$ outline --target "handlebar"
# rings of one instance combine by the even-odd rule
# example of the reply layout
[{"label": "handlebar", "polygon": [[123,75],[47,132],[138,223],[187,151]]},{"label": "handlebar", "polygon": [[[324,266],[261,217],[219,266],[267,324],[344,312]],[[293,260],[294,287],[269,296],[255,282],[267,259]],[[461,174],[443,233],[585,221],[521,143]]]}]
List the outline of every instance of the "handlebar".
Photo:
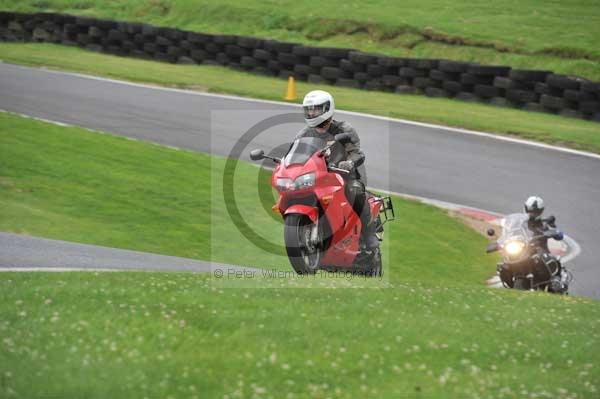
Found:
[{"label": "handlebar", "polygon": [[328,166],[328,169],[332,171],[340,173],[348,174],[351,172],[345,169],[338,168],[334,166]]},{"label": "handlebar", "polygon": [[559,230],[555,229],[551,229],[544,231],[542,234],[532,237],[530,241],[534,242],[540,239],[547,238],[552,238],[556,239],[558,235],[559,236],[562,236],[562,234]]},{"label": "handlebar", "polygon": [[[332,164],[329,164],[328,166],[327,164],[328,170],[333,171],[338,173],[349,174],[350,172],[349,170],[343,169],[337,167]],[[328,150],[335,144],[336,144],[336,141],[332,141],[321,150],[320,149],[319,155],[322,157],[326,155]]]}]

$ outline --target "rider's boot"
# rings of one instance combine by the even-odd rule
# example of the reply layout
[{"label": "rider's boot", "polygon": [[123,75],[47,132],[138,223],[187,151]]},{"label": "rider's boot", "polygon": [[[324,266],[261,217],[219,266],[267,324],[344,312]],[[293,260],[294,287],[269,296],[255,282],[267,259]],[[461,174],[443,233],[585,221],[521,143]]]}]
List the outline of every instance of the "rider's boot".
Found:
[{"label": "rider's boot", "polygon": [[362,247],[369,251],[372,251],[379,247],[379,240],[376,235],[376,228],[375,223],[371,223],[361,230],[361,239]]}]

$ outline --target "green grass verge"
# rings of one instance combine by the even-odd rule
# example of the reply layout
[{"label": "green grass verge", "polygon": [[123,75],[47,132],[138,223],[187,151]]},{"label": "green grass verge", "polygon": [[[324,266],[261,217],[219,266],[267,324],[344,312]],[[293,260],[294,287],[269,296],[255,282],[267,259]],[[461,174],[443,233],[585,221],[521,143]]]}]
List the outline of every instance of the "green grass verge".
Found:
[{"label": "green grass verge", "polygon": [[[299,82],[297,86],[299,96],[315,88],[323,88],[334,94],[338,108],[387,116],[498,133],[600,153],[600,123],[567,118],[554,115],[527,112],[518,110],[446,99],[435,99],[419,96],[367,91]],[[263,77],[214,66],[187,66],[132,59],[101,54],[75,48],[48,44],[12,44],[2,43],[0,47],[0,60],[32,66],[43,66],[133,81],[252,97],[275,100],[281,100],[285,91],[285,82],[280,79]]]},{"label": "green grass verge", "polygon": [[185,273],[3,273],[0,283],[0,307],[2,338],[0,345],[1,397],[120,398],[140,397],[159,398],[328,398],[376,397],[381,398],[597,398],[600,378],[600,304],[594,300],[472,287],[454,289],[427,283],[381,285],[377,280],[361,283],[373,288],[351,288],[355,282],[332,281],[310,284],[315,288],[297,289],[290,279],[271,281],[272,289],[223,288],[207,276]]},{"label": "green grass verge", "polygon": [[559,1],[540,3],[534,0],[507,0],[492,3],[481,0],[440,1],[436,0],[421,1],[411,0],[399,2],[381,0],[369,1],[332,1],[316,5],[310,1],[283,0],[275,2],[230,0],[219,1],[193,0],[164,0],[149,2],[141,0],[127,0],[116,2],[92,0],[0,0],[0,9],[31,11],[51,10],[76,14],[145,22],[197,31],[259,36],[326,46],[349,47],[401,56],[443,58],[507,65],[522,68],[550,69],[558,73],[573,74],[600,81],[600,52],[596,39],[600,34],[600,14],[594,1]]},{"label": "green grass verge", "polygon": [[[226,210],[221,185],[225,159],[200,153],[176,150],[114,136],[94,133],[75,127],[67,128],[0,112],[0,230],[66,240],[250,266],[292,270],[282,250],[273,254],[258,249],[238,231]],[[415,202],[394,198],[399,221],[387,224],[385,262],[391,265],[390,276],[405,281],[446,281],[450,284],[480,283],[494,272],[494,258],[484,255],[485,239],[461,223],[449,217],[441,210]],[[259,175],[259,169],[241,161],[235,176],[235,194],[242,216],[260,235],[282,246],[282,225],[264,211],[258,199],[258,185],[270,185],[268,174]]]}]

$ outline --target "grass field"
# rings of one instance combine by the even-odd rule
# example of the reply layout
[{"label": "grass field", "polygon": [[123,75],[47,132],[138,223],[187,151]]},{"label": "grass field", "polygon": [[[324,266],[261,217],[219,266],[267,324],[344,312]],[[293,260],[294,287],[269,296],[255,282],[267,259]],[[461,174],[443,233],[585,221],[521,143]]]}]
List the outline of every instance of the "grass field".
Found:
[{"label": "grass field", "polygon": [[436,282],[383,284],[377,280],[360,282],[370,288],[354,288],[355,281],[314,281],[313,288],[297,289],[292,279],[270,280],[271,289],[222,288],[207,276],[186,273],[3,273],[0,282],[0,307],[2,339],[0,346],[1,397],[119,398],[142,397],[155,398],[349,398],[364,397],[393,398],[597,398],[600,378],[600,306],[596,300],[494,290],[476,286],[451,288]]},{"label": "grass field", "polygon": [[492,3],[481,0],[442,1],[438,0],[417,1],[413,0],[399,2],[387,0],[361,1],[333,1],[316,4],[310,1],[295,1],[287,0],[252,2],[237,0],[211,1],[193,0],[128,0],[113,2],[94,0],[0,0],[0,9],[31,11],[49,10],[111,18],[140,21],[198,31],[259,36],[326,46],[348,47],[403,56],[457,59],[492,64],[503,64],[521,68],[536,68],[577,75],[600,81],[600,50],[595,39],[600,35],[600,9],[595,1],[555,1],[547,2],[506,0]]},{"label": "grass field", "polygon": [[[334,95],[338,108],[412,120],[466,128],[508,135],[600,153],[600,123],[573,119],[564,117],[446,99],[437,99],[420,96],[373,92],[298,82],[297,87],[299,96],[313,89],[324,88]],[[285,80],[263,77],[214,66],[187,66],[132,59],[101,54],[75,48],[48,44],[14,44],[0,43],[0,60],[32,66],[43,66],[133,81],[222,93],[274,100],[281,100],[285,91]]]}]

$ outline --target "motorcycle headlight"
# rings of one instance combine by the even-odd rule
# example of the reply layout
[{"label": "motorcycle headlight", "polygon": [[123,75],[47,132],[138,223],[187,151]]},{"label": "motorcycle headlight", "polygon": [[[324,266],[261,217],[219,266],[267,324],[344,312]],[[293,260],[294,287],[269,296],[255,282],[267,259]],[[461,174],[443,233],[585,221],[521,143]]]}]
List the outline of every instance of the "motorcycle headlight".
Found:
[{"label": "motorcycle headlight", "polygon": [[295,181],[295,189],[301,189],[309,187],[314,186],[316,177],[315,173],[310,173],[299,176]]},{"label": "motorcycle headlight", "polygon": [[288,178],[278,178],[276,182],[276,188],[280,191],[292,191],[314,186],[316,178],[315,173],[309,173],[300,176],[294,181]]},{"label": "motorcycle headlight", "polygon": [[507,254],[513,257],[518,255],[521,254],[525,246],[525,242],[518,240],[514,240],[507,242],[504,248]]},{"label": "motorcycle headlight", "polygon": [[293,186],[293,182],[291,179],[287,178],[278,178],[276,181],[276,186],[277,190],[282,191],[286,191],[290,190],[290,191],[294,189]]}]

